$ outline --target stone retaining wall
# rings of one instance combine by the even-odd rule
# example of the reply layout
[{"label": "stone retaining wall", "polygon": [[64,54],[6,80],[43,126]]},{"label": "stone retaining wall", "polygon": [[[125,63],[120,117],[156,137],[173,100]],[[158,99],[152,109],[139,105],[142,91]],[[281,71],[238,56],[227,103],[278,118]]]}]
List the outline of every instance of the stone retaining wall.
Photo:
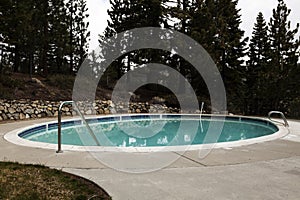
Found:
[{"label": "stone retaining wall", "polygon": [[[58,116],[58,109],[61,103],[61,102],[48,101],[38,100],[34,101],[30,100],[10,100],[12,101],[4,100],[0,100],[0,121],[7,120],[18,120],[39,118],[48,117],[54,117]],[[164,105],[151,105],[147,103],[130,103],[129,108],[122,103],[116,105],[111,102],[113,101],[105,101],[97,100],[94,103],[80,102],[79,101],[78,106],[81,112],[87,115],[103,114],[122,113],[178,113],[179,109],[174,108],[170,108]],[[71,116],[76,114],[73,110],[72,105],[65,105],[62,109],[62,114],[66,116]]]}]

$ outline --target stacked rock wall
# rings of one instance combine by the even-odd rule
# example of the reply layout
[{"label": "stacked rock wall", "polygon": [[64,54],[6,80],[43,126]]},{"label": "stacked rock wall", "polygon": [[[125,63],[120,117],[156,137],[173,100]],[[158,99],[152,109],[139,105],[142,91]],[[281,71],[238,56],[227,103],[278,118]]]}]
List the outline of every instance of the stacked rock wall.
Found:
[{"label": "stacked rock wall", "polygon": [[[38,100],[34,101],[30,100],[0,100],[0,121],[7,120],[19,120],[39,118],[50,117],[57,117],[59,107],[62,102],[60,100],[59,102]],[[105,101],[97,100],[92,103],[85,102],[81,102],[77,103],[80,111],[86,115],[108,114],[117,113],[177,113],[180,111],[175,108],[170,108],[164,105],[151,105],[147,103],[133,103],[129,104],[129,107],[123,104],[124,103],[113,104],[112,101]],[[62,115],[67,116],[71,116],[77,114],[73,110],[72,105],[68,104],[70,105],[65,105],[62,109]]]}]

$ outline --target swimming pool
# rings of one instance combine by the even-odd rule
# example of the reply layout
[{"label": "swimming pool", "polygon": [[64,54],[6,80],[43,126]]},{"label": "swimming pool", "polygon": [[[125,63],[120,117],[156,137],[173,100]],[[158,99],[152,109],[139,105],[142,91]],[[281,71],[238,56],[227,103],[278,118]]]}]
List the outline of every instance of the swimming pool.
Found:
[{"label": "swimming pool", "polygon": [[[147,147],[151,148],[172,146],[171,147],[190,145],[195,146],[203,145],[216,142],[222,144],[232,143],[242,141],[249,141],[270,136],[279,131],[278,127],[270,121],[262,119],[236,116],[221,116],[201,115],[203,116],[195,115],[173,114],[142,114],[138,115],[133,115],[105,116],[90,118],[86,120],[95,134],[98,141],[102,147],[129,148],[143,148]],[[54,147],[53,145],[57,144],[57,121],[25,128],[17,133],[17,136],[23,145],[25,143],[30,144],[39,144],[38,147]],[[80,119],[73,119],[62,122],[62,143],[65,147],[72,146],[73,149],[84,146],[96,146],[96,143],[87,130]],[[222,132],[218,135],[213,135],[213,132],[207,133],[211,124],[222,126]]]}]

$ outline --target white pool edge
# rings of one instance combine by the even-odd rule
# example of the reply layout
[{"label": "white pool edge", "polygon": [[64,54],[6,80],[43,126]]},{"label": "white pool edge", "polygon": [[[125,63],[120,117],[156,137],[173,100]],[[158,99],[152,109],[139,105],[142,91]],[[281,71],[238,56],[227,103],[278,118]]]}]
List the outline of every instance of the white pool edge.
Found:
[{"label": "white pool edge", "polygon": [[[184,151],[191,151],[204,149],[223,148],[227,149],[237,147],[270,141],[282,138],[289,134],[289,129],[280,124],[269,122],[276,125],[279,130],[273,134],[249,139],[230,142],[226,142],[207,144],[193,145],[173,146],[151,147],[115,147],[93,146],[87,146],[65,145],[62,144],[62,151],[70,151],[93,152],[120,152],[135,153],[142,152],[140,153],[153,152],[168,152],[175,151],[179,152]],[[11,131],[5,134],[4,137],[5,140],[16,145],[29,147],[34,148],[46,149],[56,151],[58,145],[39,142],[30,141],[26,139],[19,137],[19,133],[39,125],[49,124],[53,123],[57,123],[57,121],[50,121],[46,123],[40,123],[29,126]],[[104,116],[91,116],[86,119],[106,117],[115,117],[121,115],[106,115]],[[236,116],[228,116],[231,117],[241,117],[245,118],[254,119],[267,120],[264,118],[254,117],[240,116],[234,115]],[[64,120],[65,122],[69,121],[73,121],[79,118],[71,118],[73,119]],[[134,114],[135,116],[140,114]],[[139,115],[145,115],[144,113]],[[172,115],[171,113],[166,115]],[[188,113],[183,115],[189,115]],[[152,114],[155,115],[160,115],[158,114]],[[190,115],[195,115],[194,113]]]}]

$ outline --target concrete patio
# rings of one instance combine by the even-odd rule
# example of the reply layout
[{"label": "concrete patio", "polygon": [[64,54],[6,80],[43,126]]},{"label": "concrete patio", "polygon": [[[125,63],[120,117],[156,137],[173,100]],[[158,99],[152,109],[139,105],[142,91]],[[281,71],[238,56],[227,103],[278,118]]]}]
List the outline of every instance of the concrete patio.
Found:
[{"label": "concrete patio", "polygon": [[[300,199],[300,122],[289,120],[290,128],[290,134],[282,138],[276,140],[245,146],[230,148],[220,148],[212,150],[209,155],[202,159],[198,158],[199,151],[188,151],[182,156],[174,162],[160,170],[152,172],[139,174],[126,173],[117,171],[106,166],[99,161],[89,152],[66,151],[58,155],[54,150],[41,149],[15,145],[5,140],[4,135],[13,130],[43,122],[56,120],[55,119],[44,119],[6,123],[0,124],[0,161],[13,161],[24,163],[40,164],[59,169],[90,179],[107,191],[112,196],[113,200],[164,199],[260,199]],[[167,157],[178,156],[178,152],[168,152],[161,155]],[[114,156],[107,152],[105,152],[109,156]],[[147,157],[145,157],[145,163],[147,163]],[[121,164],[121,160],[115,160]]]}]

